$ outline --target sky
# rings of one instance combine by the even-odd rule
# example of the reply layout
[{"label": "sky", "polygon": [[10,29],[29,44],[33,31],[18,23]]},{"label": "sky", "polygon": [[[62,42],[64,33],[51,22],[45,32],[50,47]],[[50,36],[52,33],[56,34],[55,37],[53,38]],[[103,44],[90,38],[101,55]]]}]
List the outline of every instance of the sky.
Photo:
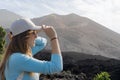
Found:
[{"label": "sky", "polygon": [[30,18],[41,17],[49,14],[54,13],[61,15],[66,15],[72,13],[74,13],[81,16],[86,17],[87,17],[112,30],[120,34],[120,5],[120,0],[0,0],[0,9],[5,9],[13,12],[19,15]]}]

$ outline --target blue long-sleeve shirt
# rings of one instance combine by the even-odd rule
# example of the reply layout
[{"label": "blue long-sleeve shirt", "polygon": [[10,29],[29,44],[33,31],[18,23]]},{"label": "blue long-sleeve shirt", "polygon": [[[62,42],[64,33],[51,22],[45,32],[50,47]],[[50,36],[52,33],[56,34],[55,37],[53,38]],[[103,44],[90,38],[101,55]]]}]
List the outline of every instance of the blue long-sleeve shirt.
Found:
[{"label": "blue long-sleeve shirt", "polygon": [[[16,80],[19,75],[23,72],[24,72],[23,80],[39,80],[39,73],[48,74],[50,74],[56,72],[60,72],[63,68],[62,56],[58,54],[52,54],[51,61],[44,61],[38,60],[32,57],[30,57],[24,54],[22,54],[18,52],[19,53],[15,53],[10,56],[6,65],[5,72],[5,74],[6,80]],[[47,40],[45,38],[39,37],[35,40],[35,45],[32,49],[32,51],[33,55],[34,55],[41,50],[46,46]],[[34,72],[34,75],[32,76],[27,72]]]}]

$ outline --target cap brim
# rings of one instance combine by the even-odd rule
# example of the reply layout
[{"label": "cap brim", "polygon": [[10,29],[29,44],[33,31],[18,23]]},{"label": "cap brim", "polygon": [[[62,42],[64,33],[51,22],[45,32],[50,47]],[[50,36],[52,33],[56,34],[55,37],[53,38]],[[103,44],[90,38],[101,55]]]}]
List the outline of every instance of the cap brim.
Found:
[{"label": "cap brim", "polygon": [[42,28],[42,26],[36,26],[31,30],[41,30]]}]

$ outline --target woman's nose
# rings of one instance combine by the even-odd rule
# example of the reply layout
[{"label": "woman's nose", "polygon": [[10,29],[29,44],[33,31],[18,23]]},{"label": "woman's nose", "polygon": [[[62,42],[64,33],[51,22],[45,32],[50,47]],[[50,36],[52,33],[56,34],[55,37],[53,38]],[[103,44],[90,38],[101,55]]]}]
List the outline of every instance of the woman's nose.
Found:
[{"label": "woman's nose", "polygon": [[37,34],[33,35],[35,36],[36,39],[38,35]]}]

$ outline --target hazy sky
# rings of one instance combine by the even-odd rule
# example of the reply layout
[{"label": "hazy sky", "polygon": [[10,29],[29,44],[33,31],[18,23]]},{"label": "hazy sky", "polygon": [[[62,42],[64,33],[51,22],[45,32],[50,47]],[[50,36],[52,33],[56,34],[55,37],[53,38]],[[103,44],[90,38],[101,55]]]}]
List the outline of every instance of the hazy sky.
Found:
[{"label": "hazy sky", "polygon": [[93,20],[113,30],[119,33],[120,33],[120,0],[0,0],[0,9],[6,9],[22,16],[28,17],[30,18],[39,17],[50,14],[51,13],[56,13],[61,15],[65,15],[70,13],[74,13],[79,15],[81,16],[88,17]]}]

